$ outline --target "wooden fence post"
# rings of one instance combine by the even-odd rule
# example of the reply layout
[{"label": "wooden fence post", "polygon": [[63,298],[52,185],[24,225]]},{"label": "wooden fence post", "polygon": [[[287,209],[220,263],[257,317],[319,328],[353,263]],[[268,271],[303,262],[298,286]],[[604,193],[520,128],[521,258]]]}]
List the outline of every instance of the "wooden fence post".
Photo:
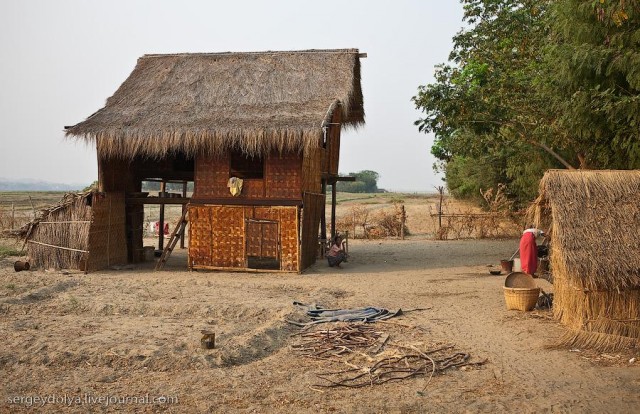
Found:
[{"label": "wooden fence post", "polygon": [[406,214],[405,207],[403,204],[401,207],[401,230],[400,228],[401,239],[404,240],[405,238],[405,228]]},{"label": "wooden fence post", "polygon": [[437,189],[439,193],[440,197],[439,196],[438,215],[439,229],[443,228],[442,227],[442,220],[443,208],[442,210],[443,203],[443,199],[444,187],[440,185]]}]

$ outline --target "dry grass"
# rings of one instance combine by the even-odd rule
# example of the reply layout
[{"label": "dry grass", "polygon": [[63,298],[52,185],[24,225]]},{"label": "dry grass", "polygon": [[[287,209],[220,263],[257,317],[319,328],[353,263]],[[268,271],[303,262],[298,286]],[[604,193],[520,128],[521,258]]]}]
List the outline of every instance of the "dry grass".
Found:
[{"label": "dry grass", "polygon": [[65,269],[70,268],[78,268],[80,263],[86,259],[88,250],[89,232],[92,215],[90,204],[93,193],[88,192],[81,194],[67,193],[59,203],[47,209],[40,210],[38,217],[20,230],[20,236],[26,240],[27,252],[33,265],[45,268]]},{"label": "dry grass", "polygon": [[553,270],[555,290],[554,303],[554,315],[573,331],[562,342],[575,346],[595,347],[602,350],[611,349],[640,344],[640,330],[636,328],[640,318],[640,240],[637,236],[638,222],[640,215],[640,171],[548,171],[540,185],[540,196],[529,212],[539,227],[549,229],[551,250],[550,264]]}]

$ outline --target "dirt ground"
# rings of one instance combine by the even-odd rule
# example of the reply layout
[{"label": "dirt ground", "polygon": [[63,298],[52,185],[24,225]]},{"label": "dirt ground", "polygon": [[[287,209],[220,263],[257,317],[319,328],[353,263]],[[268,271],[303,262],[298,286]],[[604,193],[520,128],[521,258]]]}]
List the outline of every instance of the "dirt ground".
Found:
[{"label": "dirt ground", "polygon": [[[0,261],[0,364],[2,387],[1,412],[27,412],[37,405],[45,412],[245,412],[410,412],[634,412],[640,405],[640,367],[628,361],[637,354],[599,354],[587,351],[548,348],[563,331],[546,310],[527,313],[505,310],[502,288],[504,276],[489,276],[487,264],[497,266],[500,259],[512,255],[516,240],[435,241],[415,236],[406,240],[350,241],[351,259],[341,269],[329,268],[322,260],[303,274],[187,272],[185,251],[176,250],[165,270],[154,273],[151,263],[132,269],[110,270],[85,275],[77,272],[13,271],[13,257]],[[304,320],[303,312],[292,304],[297,301],[339,308],[372,306],[408,310],[420,308],[374,326],[390,336],[381,353],[415,349],[425,352],[445,344],[454,346],[453,350],[470,354],[472,362],[486,362],[482,365],[447,370],[429,380],[424,376],[362,388],[323,388],[319,373],[348,369],[346,362],[332,362],[299,356],[292,348],[301,330],[284,320]],[[201,348],[201,329],[216,332],[216,349]],[[538,278],[542,288],[552,293],[552,285]]]}]

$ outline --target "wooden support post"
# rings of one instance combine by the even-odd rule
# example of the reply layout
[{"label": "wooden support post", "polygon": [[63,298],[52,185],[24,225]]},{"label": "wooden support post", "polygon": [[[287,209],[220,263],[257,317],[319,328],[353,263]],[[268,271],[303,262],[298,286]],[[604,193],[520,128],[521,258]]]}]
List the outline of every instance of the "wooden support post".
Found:
[{"label": "wooden support post", "polygon": [[[186,226],[181,230],[180,235],[180,248],[183,249],[185,248],[185,232]],[[187,193],[187,181],[183,181],[182,193],[182,197],[186,199]],[[186,205],[182,204],[182,216],[185,216]]]},{"label": "wooden support post", "polygon": [[332,195],[331,216],[331,236],[332,240],[335,237],[336,233],[335,223],[336,215],[336,182],[332,182],[331,187],[332,185]]},{"label": "wooden support post", "polygon": [[[159,214],[159,232],[158,249],[163,251],[164,247],[164,223],[165,205],[161,203]],[[166,182],[163,180],[160,184],[160,193],[161,197],[165,197],[166,186]]]},{"label": "wooden support post", "polygon": [[12,203],[11,210],[12,208],[11,221],[11,227],[9,228],[14,229],[15,227],[15,204]]},{"label": "wooden support post", "polygon": [[[320,234],[321,242],[325,242],[327,240],[326,227],[326,202],[324,202],[322,208],[320,228]],[[322,178],[322,193],[325,197],[325,201],[326,199],[326,180]]]}]

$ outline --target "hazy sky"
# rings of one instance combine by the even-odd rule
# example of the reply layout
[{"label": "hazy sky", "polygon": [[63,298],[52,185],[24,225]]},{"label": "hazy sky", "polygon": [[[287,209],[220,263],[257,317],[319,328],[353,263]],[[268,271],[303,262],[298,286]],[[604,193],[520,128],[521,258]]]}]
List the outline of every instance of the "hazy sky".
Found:
[{"label": "hazy sky", "polygon": [[0,151],[0,177],[12,179],[39,179],[55,182],[85,184],[97,179],[95,148],[63,138],[63,126],[79,123],[100,108],[132,71],[139,56],[150,53],[207,52],[358,48],[369,55],[362,62],[362,83],[367,125],[356,132],[346,132],[342,138],[340,171],[345,173],[368,169],[381,173],[380,186],[391,190],[430,191],[442,182],[432,171],[433,158],[429,154],[432,136],[419,133],[413,123],[420,115],[410,101],[418,86],[433,81],[434,65],[445,61],[451,48],[451,37],[461,28],[462,8],[458,1],[412,0],[379,1],[369,0],[282,1],[274,0],[197,1],[121,0],[97,1],[79,0],[0,0],[0,132],[2,147]]}]

